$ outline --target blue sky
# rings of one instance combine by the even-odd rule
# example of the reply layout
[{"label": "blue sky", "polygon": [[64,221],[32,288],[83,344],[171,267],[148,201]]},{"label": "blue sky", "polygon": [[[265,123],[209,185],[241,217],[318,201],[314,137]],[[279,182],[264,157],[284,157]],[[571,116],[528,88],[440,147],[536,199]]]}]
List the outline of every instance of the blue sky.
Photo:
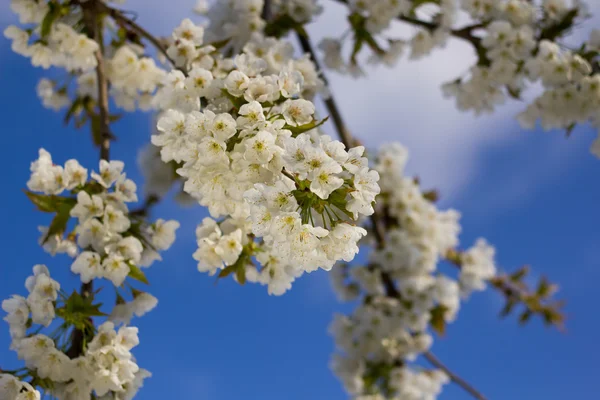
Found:
[{"label": "blue sky", "polygon": [[[567,300],[567,332],[546,329],[536,320],[521,328],[512,318],[497,320],[502,298],[491,291],[473,296],[463,307],[457,321],[449,327],[447,337],[436,340],[433,350],[440,358],[492,399],[557,399],[589,397],[596,393],[599,318],[597,309],[598,253],[600,246],[600,188],[597,184],[600,162],[587,151],[595,133],[588,127],[577,128],[568,141],[561,132],[523,132],[511,117],[523,104],[509,104],[493,116],[477,118],[456,112],[450,101],[442,100],[438,84],[466,66],[448,51],[464,52],[464,48],[451,49],[420,63],[402,63],[393,71],[375,70],[370,80],[355,82],[338,76],[333,79],[334,93],[341,93],[340,101],[354,132],[371,146],[394,139],[407,143],[413,152],[409,169],[423,178],[424,186],[441,188],[442,205],[463,211],[463,247],[482,235],[497,247],[499,265],[509,272],[526,263],[561,286],[560,296]],[[173,218],[183,221],[175,245],[149,270],[150,292],[159,298],[159,308],[134,322],[140,329],[141,343],[135,353],[140,365],[154,372],[138,399],[193,398],[216,400],[236,400],[242,398],[314,400],[345,399],[342,388],[327,366],[334,344],[325,331],[333,313],[350,310],[336,301],[325,272],[316,272],[297,281],[291,291],[282,297],[269,297],[263,287],[248,285],[241,287],[227,279],[215,284],[214,278],[198,273],[191,255],[196,247],[193,230],[204,214],[200,208],[180,208],[170,198],[154,209],[153,218]],[[43,108],[35,95],[35,85],[44,72],[32,68],[27,60],[11,53],[4,37],[0,41],[0,80],[4,143],[0,150],[5,169],[2,202],[4,230],[0,271],[0,299],[25,292],[24,282],[34,264],[47,263],[53,275],[69,290],[78,286],[78,280],[69,273],[70,260],[64,256],[50,257],[37,245],[37,225],[48,224],[48,216],[36,211],[22,193],[29,174],[29,164],[42,146],[52,153],[57,163],[76,157],[88,168],[96,168],[97,154],[86,131],[64,127],[61,116]],[[129,115],[113,126],[118,140],[113,144],[112,158],[125,160],[128,176],[139,182],[141,177],[135,162],[138,148],[147,142],[152,122],[147,114]],[[8,350],[8,328],[2,323],[0,335],[0,367],[7,368],[17,365],[16,357]],[[160,32],[168,30],[149,7],[139,14]],[[440,399],[457,400],[468,398],[459,388],[449,385]],[[311,30],[325,35],[330,26],[323,24]],[[335,18],[335,9],[324,18]],[[178,22],[168,13],[167,22]],[[132,0],[132,9],[141,2]]]}]

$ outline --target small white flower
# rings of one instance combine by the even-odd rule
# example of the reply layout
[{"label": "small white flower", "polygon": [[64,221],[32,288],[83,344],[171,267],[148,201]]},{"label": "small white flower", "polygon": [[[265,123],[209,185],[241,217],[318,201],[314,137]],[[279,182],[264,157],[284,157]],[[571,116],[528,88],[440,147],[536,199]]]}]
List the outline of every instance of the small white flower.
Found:
[{"label": "small white flower", "polygon": [[78,218],[80,223],[83,223],[89,219],[94,217],[98,217],[104,215],[104,203],[101,197],[97,195],[90,196],[86,191],[80,191],[77,195],[77,204],[70,210],[70,216]]},{"label": "small white flower", "polygon": [[175,240],[175,232],[180,226],[179,222],[175,220],[166,221],[162,219],[157,219],[149,230],[152,245],[158,250],[165,250],[169,249]]},{"label": "small white flower", "polygon": [[314,105],[309,101],[302,99],[295,100],[289,100],[284,103],[282,107],[282,113],[287,123],[292,126],[299,126],[307,124],[312,122],[315,109]]},{"label": "small white flower", "polygon": [[104,210],[103,221],[105,227],[108,232],[113,232],[120,233],[128,230],[131,224],[129,219],[122,211],[115,209],[112,205],[107,205]]},{"label": "small white flower", "polygon": [[91,280],[102,276],[102,271],[101,260],[100,255],[94,252],[84,251],[77,258],[73,263],[71,267],[71,271],[76,274],[79,274],[83,283],[89,283]]},{"label": "small white flower", "polygon": [[116,161],[114,160],[109,162],[105,160],[101,160],[99,168],[100,173],[92,172],[91,177],[94,179],[104,187],[109,188],[115,183],[123,171],[124,165],[123,161]]},{"label": "small white flower", "polygon": [[70,159],[65,163],[64,172],[64,181],[65,185],[68,190],[72,190],[78,186],[84,185],[87,180],[88,175],[88,171],[80,165],[78,161],[74,159]]},{"label": "small white flower", "polygon": [[103,276],[108,279],[116,286],[120,286],[124,281],[128,275],[130,271],[130,267],[122,256],[118,254],[110,254],[102,263],[103,272]]}]

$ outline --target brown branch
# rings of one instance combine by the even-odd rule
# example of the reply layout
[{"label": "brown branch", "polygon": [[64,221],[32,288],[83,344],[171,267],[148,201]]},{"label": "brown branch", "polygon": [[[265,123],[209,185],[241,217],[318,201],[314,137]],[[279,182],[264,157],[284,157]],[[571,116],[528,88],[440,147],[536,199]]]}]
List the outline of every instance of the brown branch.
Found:
[{"label": "brown branch", "polygon": [[[486,26],[486,23],[475,23],[477,24],[468,25],[457,29],[449,30],[449,34],[452,36],[469,42],[477,49],[481,47],[481,39],[475,36],[473,36],[472,31]],[[397,17],[397,19],[406,23],[426,29],[430,31],[433,31],[441,27],[440,25],[432,22],[421,20],[417,18],[401,15]],[[343,4],[348,5],[348,0],[334,0]]]},{"label": "brown branch", "polygon": [[175,61],[167,54],[167,49],[161,41],[133,20],[125,15],[124,15],[122,11],[109,7],[102,3],[112,18],[119,23],[129,26],[130,28],[140,36],[146,39],[174,66],[176,66]]},{"label": "brown branch", "polygon": [[[539,281],[538,289],[531,288],[522,280],[529,272],[529,266],[524,266],[510,275],[506,274],[500,274],[490,279],[489,282],[492,287],[505,297],[506,304],[500,315],[504,317],[511,313],[513,307],[519,304],[523,305],[526,310],[520,317],[520,323],[523,324],[534,314],[541,316],[547,326],[554,326],[560,331],[564,330],[563,324],[565,316],[561,309],[564,305],[564,301],[552,299],[552,295],[556,292],[557,286],[552,284],[544,277]],[[460,270],[463,264],[462,253],[456,250],[450,250],[445,254],[445,259],[458,269]]]},{"label": "brown branch", "polygon": [[140,208],[134,209],[129,212],[129,216],[132,218],[141,217],[147,216],[152,207],[161,201],[161,198],[153,194],[148,195],[144,203]]},{"label": "brown branch", "polygon": [[272,5],[271,0],[264,0],[263,8],[261,14],[261,18],[266,21],[268,22],[272,17]]},{"label": "brown branch", "polygon": [[100,24],[97,24],[96,40],[99,40],[100,47],[96,54],[97,65],[96,69],[98,98],[98,104],[100,120],[101,137],[100,152],[100,159],[109,161],[110,156],[110,144],[112,135],[111,135],[109,126],[110,122],[109,115],[108,92],[108,81],[106,75],[103,53],[102,37]]},{"label": "brown branch", "polygon": [[95,0],[84,2],[80,0],[73,0],[73,3],[77,4],[83,8],[85,8],[87,3],[95,2],[96,12],[102,14],[107,14],[116,21],[119,25],[124,27],[127,26],[135,33],[149,42],[174,66],[176,65],[172,58],[168,55],[166,47],[160,40],[137,23],[131,18],[127,17],[123,11],[118,9],[113,8],[101,1]]},{"label": "brown branch", "polygon": [[[465,380],[451,370],[429,351],[423,353],[423,355],[431,364],[444,371],[444,373],[448,376],[450,380],[459,386],[471,395],[478,400],[487,400],[485,396]],[[389,274],[382,271],[382,279],[384,286],[386,296],[399,299],[402,298]]]},{"label": "brown branch", "polygon": [[430,352],[426,352],[422,354],[432,365],[442,370],[451,380],[453,382],[458,385],[462,388],[477,400],[488,400],[485,396],[471,385],[465,380],[452,371],[435,356]]},{"label": "brown branch", "polygon": [[[110,157],[110,144],[112,137],[109,126],[110,122],[108,91],[108,81],[106,75],[104,55],[104,49],[101,14],[103,13],[105,5],[101,0],[94,0],[79,4],[82,8],[87,29],[100,48],[95,52],[95,57],[97,62],[96,71],[98,99],[97,104],[99,111],[100,139],[100,159],[108,161]],[[81,355],[84,349],[85,330],[74,329],[72,333],[72,338],[71,345],[66,354],[71,358],[75,358]],[[86,298],[92,296],[93,288],[93,281],[82,284],[80,291],[81,297]]]},{"label": "brown branch", "polygon": [[[355,146],[356,142],[350,133],[346,126],[336,101],[331,95],[324,99],[324,102],[332,119],[341,141],[348,147],[352,147]],[[316,54],[308,37],[304,33],[297,32],[297,36],[303,51],[309,54],[326,86],[329,86],[329,82],[316,56]]]},{"label": "brown branch", "polygon": [[[329,92],[329,97],[325,100],[325,104],[331,116],[340,139],[347,147],[353,146],[356,142],[347,128],[333,95]],[[425,353],[425,357],[431,362],[436,361],[439,368],[443,369],[450,378],[454,382],[460,386],[479,400],[485,400],[485,397],[476,390],[463,379],[456,375],[429,353]],[[304,52],[309,54],[318,69],[325,84],[329,86],[328,80],[321,69],[314,50],[307,35],[297,31],[297,37]],[[374,233],[379,249],[385,245],[385,229],[384,222],[380,217],[379,213],[375,212],[371,217]],[[391,277],[386,273],[382,271],[382,278],[386,292],[386,296],[390,297],[399,298],[400,294],[397,289]]]},{"label": "brown branch", "polygon": [[[353,138],[343,119],[341,112],[333,95],[330,92],[328,97],[324,99],[325,105],[331,117],[339,137],[342,142],[349,148],[358,144],[357,140]],[[309,54],[317,69],[326,87],[330,87],[329,82],[324,71],[321,67],[313,47],[308,36],[302,32],[296,32],[296,34],[302,49],[305,53]],[[379,248],[383,248],[385,241],[385,235],[384,228],[377,215],[373,213],[371,220],[375,237]]]}]

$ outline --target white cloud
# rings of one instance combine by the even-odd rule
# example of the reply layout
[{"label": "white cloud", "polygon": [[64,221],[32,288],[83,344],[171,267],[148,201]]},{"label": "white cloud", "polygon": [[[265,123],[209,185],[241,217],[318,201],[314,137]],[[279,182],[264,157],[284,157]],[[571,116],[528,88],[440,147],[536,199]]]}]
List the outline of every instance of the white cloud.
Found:
[{"label": "white cloud", "polygon": [[[562,135],[557,134],[552,137],[543,137],[530,147],[535,147],[535,152],[525,151],[516,147],[507,149],[514,154],[510,163],[503,164],[501,175],[485,182],[478,181],[474,182],[478,189],[470,194],[469,213],[480,216],[485,220],[489,217],[500,217],[503,213],[510,212],[516,207],[526,207],[539,191],[559,180],[563,179],[575,165],[580,156],[592,157],[588,152],[590,135],[588,135],[590,129],[582,128],[576,130],[568,140]],[[485,170],[481,177],[485,176]]]},{"label": "white cloud", "polygon": [[[395,68],[368,68],[366,78],[357,80],[329,73],[333,90],[353,133],[369,145],[375,146],[392,141],[400,141],[408,147],[411,152],[409,171],[418,175],[426,186],[440,188],[446,198],[459,192],[473,177],[479,154],[488,146],[498,144],[510,139],[489,128],[504,119],[513,117],[521,105],[511,102],[493,115],[477,118],[470,113],[462,113],[457,110],[453,101],[442,97],[440,85],[463,74],[475,61],[475,56],[469,44],[453,39],[445,49],[438,50],[431,56],[419,61],[401,60]],[[318,38],[329,35],[339,36],[344,17],[343,8],[331,6],[310,30],[314,37]],[[405,38],[411,32],[411,28],[397,29]]]}]

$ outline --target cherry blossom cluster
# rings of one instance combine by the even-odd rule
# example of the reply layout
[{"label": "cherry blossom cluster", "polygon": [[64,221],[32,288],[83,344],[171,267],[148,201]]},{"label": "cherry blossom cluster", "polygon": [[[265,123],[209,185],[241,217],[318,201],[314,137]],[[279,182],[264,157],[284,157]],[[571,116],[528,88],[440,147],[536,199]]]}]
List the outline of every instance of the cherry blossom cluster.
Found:
[{"label": "cherry blossom cluster", "polygon": [[[130,322],[155,308],[159,300],[131,283],[149,283],[142,269],[160,258],[159,252],[172,247],[178,221],[146,221],[147,208],[180,180],[185,194],[179,198],[206,206],[210,214],[196,229],[198,270],[220,278],[231,275],[240,283],[253,282],[267,286],[268,294],[284,294],[298,276],[320,269],[328,270],[340,299],[361,301],[349,316],[337,315],[329,328],[337,346],[330,366],[355,400],[435,399],[449,379],[443,371],[419,367],[414,361],[433,346],[433,332],[442,332],[456,317],[462,301],[496,277],[495,249],[482,238],[466,251],[458,251],[461,215],[453,210],[438,210],[431,195],[403,172],[409,153],[398,143],[383,147],[371,169],[363,146],[349,148],[318,130],[327,119],[319,119],[312,99],[318,94],[327,97],[327,89],[309,55],[295,56],[292,44],[279,38],[292,31],[306,36],[304,26],[323,10],[317,0],[247,0],[199,2],[195,11],[207,17],[207,30],[185,18],[168,39],[155,39],[107,1],[10,0],[22,27],[10,26],[4,32],[14,51],[30,59],[33,66],[64,68],[70,77],[62,82],[42,78],[36,90],[45,107],[57,110],[67,107],[66,120],[74,119],[77,127],[89,122],[95,136],[100,115],[114,119],[98,95],[107,87],[115,105],[127,111],[156,109],[157,121],[151,144],[138,157],[146,178],[144,207],[129,209],[138,200],[137,185],[124,174],[124,162],[101,160],[98,171],[90,173],[74,159],[58,166],[44,149],[32,164],[27,196],[41,211],[55,214],[49,226],[41,226],[39,243],[50,255],[65,254],[74,259],[70,269],[82,281],[82,290],[69,296],[44,265],[36,265],[26,283],[27,297],[16,295],[2,302],[14,349],[26,367],[0,373],[0,399],[40,399],[38,388],[56,399],[132,399],[150,373],[138,366],[131,351],[139,344],[138,331]],[[412,60],[423,57],[455,37],[470,41],[479,60],[466,76],[443,86],[445,94],[456,98],[459,108],[490,112],[508,96],[517,97],[529,85],[539,81],[545,91],[518,119],[530,128],[540,119],[544,128],[571,128],[577,123],[595,120],[600,101],[599,67],[600,31],[594,31],[588,43],[576,50],[565,49],[557,42],[586,11],[577,0],[448,0],[417,2],[406,0],[338,0],[348,5],[350,30],[338,39],[327,38],[320,43],[327,67],[357,76],[364,74],[357,60],[363,48],[371,49],[370,62],[394,65],[408,46]],[[113,309],[101,311],[91,284],[106,278],[117,294]],[[389,26],[397,19],[419,27],[409,40],[386,37]],[[146,54],[143,39],[157,47],[159,61],[173,65],[168,73]],[[370,248],[363,265],[350,265],[362,245]],[[462,11],[475,23],[461,30],[454,27]],[[459,274],[445,274],[442,264],[454,264]],[[351,53],[343,55],[348,33],[352,33]],[[103,318],[97,330],[92,318]],[[418,19],[433,10],[434,18]],[[600,138],[593,147],[600,156]],[[552,290],[547,283],[538,294]]]},{"label": "cherry blossom cluster", "polygon": [[[520,124],[527,129],[534,129],[539,120],[543,129],[563,129],[569,131],[576,125],[589,122],[598,127],[597,110],[600,104],[600,77],[597,66],[598,49],[597,44],[600,31],[593,30],[590,41],[577,50],[566,49],[557,41],[563,32],[559,29],[561,25],[572,25],[576,17],[584,17],[587,13],[584,3],[575,2],[571,5],[565,1],[545,1],[541,3],[542,17],[538,17],[534,3],[514,0],[504,4],[502,11],[489,11],[480,17],[494,19],[487,25],[481,44],[486,60],[473,67],[469,77],[444,85],[446,95],[455,97],[459,108],[473,110],[477,113],[490,112],[508,96],[519,98],[528,85],[540,82],[544,91],[518,117]],[[591,148],[592,153],[600,157],[600,139],[596,139]],[[481,13],[472,8],[471,13]]]},{"label": "cherry blossom cluster", "polygon": [[4,399],[25,400],[40,400],[41,398],[40,392],[26,382],[21,381],[12,375],[0,373],[0,398]]},{"label": "cherry blossom cluster", "polygon": [[[280,294],[300,274],[322,268],[329,270],[338,259],[351,260],[358,251],[356,243],[367,231],[355,225],[360,215],[372,215],[375,197],[379,192],[377,172],[369,169],[362,146],[347,150],[343,144],[319,133],[316,128],[323,122],[316,119],[314,103],[301,97],[308,81],[308,94],[312,94],[319,83],[314,67],[306,58],[293,60],[293,49],[288,43],[255,35],[245,46],[243,53],[230,60],[216,60],[197,43],[197,52],[177,52],[187,56],[179,64],[190,68],[186,75],[180,70],[171,71],[156,97],[162,106],[169,106],[158,121],[158,133],[152,137],[153,144],[160,147],[163,161],[182,163],[177,173],[185,179],[184,190],[209,209],[212,218],[225,217],[227,224],[205,221],[198,230],[199,249],[194,256],[199,262],[199,270],[209,272],[240,270],[237,277],[269,284],[269,292]],[[202,38],[202,28],[185,21],[174,32],[174,42],[182,46],[186,37]],[[248,261],[255,255],[270,267],[255,272]],[[206,106],[200,111],[202,101]]]},{"label": "cherry blossom cluster", "polygon": [[[63,253],[77,256],[71,267],[72,272],[80,275],[82,282],[87,283],[93,279],[102,278],[109,279],[118,288],[129,274],[132,268],[147,267],[160,257],[158,251],[167,250],[175,240],[175,232],[179,225],[178,221],[167,221],[160,219],[149,225],[131,219],[127,203],[138,201],[136,184],[123,173],[124,164],[120,161],[100,161],[99,172],[91,172],[92,181],[87,182],[88,171],[75,160],[68,160],[64,166],[54,165],[50,154],[41,148],[38,159],[31,166],[31,177],[27,185],[30,190],[48,195],[58,195],[68,189],[76,198],[63,198],[64,210],[68,211],[67,219],[71,217],[77,218],[77,223],[73,230],[73,234],[64,239],[63,231],[49,233],[48,228],[42,227],[42,241],[46,250],[52,254]],[[77,248],[84,249],[80,254]]]},{"label": "cherry blossom cluster", "polygon": [[[107,77],[111,84],[111,89],[110,93],[118,106],[128,111],[133,111],[137,108],[147,111],[153,107],[152,101],[154,93],[166,73],[163,69],[156,65],[155,61],[151,58],[143,55],[144,49],[136,45],[124,44],[117,48],[108,63]],[[92,72],[78,78],[78,95],[88,95],[93,97],[96,90],[96,75]]]},{"label": "cherry blossom cluster", "polygon": [[296,24],[302,24],[310,22],[312,18],[322,12],[322,7],[317,0],[274,0],[269,2],[268,16],[265,16],[264,8],[265,4],[264,0],[243,0],[214,2],[209,8],[204,1],[200,0],[196,10],[199,14],[205,15],[209,24],[207,30],[207,39],[212,42],[228,40],[228,46],[233,49],[236,54],[240,52],[244,46],[254,34],[264,32],[268,24],[264,17],[282,22]]},{"label": "cherry blossom cluster", "polygon": [[[23,28],[13,25],[7,27],[3,34],[12,41],[12,49],[17,53],[30,58],[33,65],[46,69],[53,67],[66,69],[70,76],[75,76],[73,85],[70,79],[64,79],[63,83],[45,78],[41,79],[38,85],[38,95],[46,107],[56,110],[71,106],[72,112],[79,114],[89,106],[89,100],[97,100],[97,78],[95,68],[97,64],[96,53],[101,47],[95,40],[80,32],[80,21],[72,15],[71,5],[67,3],[50,3],[45,1],[27,0],[11,0],[11,8],[18,16]],[[165,71],[156,65],[155,60],[144,55],[144,48],[136,43],[127,43],[124,32],[118,31],[119,35],[105,45],[107,54],[106,76],[111,85],[111,94],[118,106],[128,111],[133,111],[137,108],[144,110],[152,109],[152,98],[158,84],[163,80]]]},{"label": "cherry blossom cluster", "polygon": [[[529,59],[525,66],[529,80],[541,82],[545,90],[517,118],[523,127],[530,129],[535,127],[536,121],[540,121],[543,130],[556,129],[565,129],[569,132],[575,125],[590,122],[597,130],[600,126],[597,111],[600,106],[600,71],[597,57],[600,52],[600,30],[593,30],[590,42],[586,44],[582,54],[562,49],[555,43],[547,41],[541,41],[536,57]],[[591,146],[591,152],[600,158],[600,136],[598,136]]]},{"label": "cherry blossom cluster", "polygon": [[100,46],[86,35],[78,32],[70,25],[61,21],[51,25],[50,29],[43,23],[50,10],[49,2],[30,0],[11,0],[11,9],[18,15],[20,24],[29,26],[26,30],[13,25],[8,27],[4,32],[5,36],[12,40],[12,50],[19,54],[30,58],[33,65],[47,69],[52,66],[64,68],[70,71],[77,70],[91,70],[98,64],[94,54]]},{"label": "cherry blossom cluster", "polygon": [[[590,123],[598,128],[597,110],[600,103],[598,87],[600,29],[592,31],[589,41],[576,49],[570,49],[561,43],[575,24],[589,16],[586,4],[578,0],[499,0],[446,0],[439,2],[424,2],[376,0],[372,1],[340,0],[348,5],[350,13],[348,18],[353,34],[351,41],[345,33],[338,39],[325,37],[320,44],[326,66],[339,72],[359,76],[365,75],[357,59],[363,48],[369,48],[372,54],[368,61],[393,66],[408,46],[411,59],[418,59],[445,45],[451,36],[469,42],[474,47],[478,61],[465,75],[442,86],[445,96],[455,98],[459,110],[472,110],[476,113],[492,112],[509,97],[520,99],[523,92],[540,82],[544,91],[517,117],[523,128],[534,129],[539,120],[544,130],[559,129],[570,131],[578,124]],[[395,19],[417,27],[416,32],[410,39],[388,38],[385,33]],[[456,21],[465,14],[472,24],[456,28]],[[600,136],[592,145],[591,152],[600,157]],[[344,42],[352,41],[350,56],[345,55]],[[425,16],[433,9],[435,18]]]},{"label": "cherry blossom cluster", "polygon": [[[339,2],[347,3],[350,14],[348,19],[354,34],[352,50],[349,56],[345,54],[344,45],[346,41],[347,35],[343,35],[339,38],[325,37],[318,46],[322,50],[325,64],[328,68],[355,76],[362,76],[366,74],[359,64],[357,57],[363,48],[369,48],[371,54],[368,62],[374,64],[382,63],[388,66],[394,66],[408,47],[411,59],[419,59],[429,54],[436,48],[444,47],[450,37],[452,28],[458,18],[459,10],[459,3],[455,0],[444,0],[437,2],[420,2],[416,4],[409,0],[390,1],[386,0],[377,0],[369,1],[351,0]],[[427,24],[418,28],[410,39],[391,38],[384,35],[394,21],[400,18],[413,16],[415,11],[423,5],[427,8],[434,7],[437,16],[435,24]]]},{"label": "cherry blossom cluster", "polygon": [[[98,396],[103,396],[110,392],[124,400],[133,398],[142,384],[143,379],[150,376],[148,372],[138,367],[134,360],[130,350],[138,344],[137,328],[123,326],[116,332],[111,321],[101,325],[82,355],[71,359],[67,354],[66,343],[62,336],[68,336],[66,330],[60,328],[61,334],[48,336],[40,333],[40,329],[32,329],[37,325],[49,327],[58,314],[65,319],[68,300],[60,289],[60,284],[51,278],[48,268],[43,265],[36,265],[33,270],[34,274],[28,278],[25,285],[29,293],[27,298],[16,295],[2,302],[2,308],[8,315],[4,318],[9,324],[12,341],[11,347],[25,363],[26,368],[14,372],[14,375],[2,375],[0,382],[0,394],[7,394],[6,399],[39,399],[40,395],[29,383],[17,381],[16,376],[31,376],[36,384],[45,387],[50,395],[61,400],[90,398],[90,393],[94,392]],[[8,393],[26,393],[17,395],[8,396]],[[51,381],[52,385],[44,384],[44,380]]]},{"label": "cherry blossom cluster", "polygon": [[418,371],[410,363],[420,354],[430,349],[433,339],[428,327],[436,330],[454,320],[459,309],[461,297],[466,298],[471,292],[485,289],[486,282],[495,276],[494,249],[483,238],[461,255],[461,268],[457,282],[437,267],[458,244],[459,215],[455,210],[440,211],[414,180],[403,175],[408,153],[399,143],[386,146],[379,152],[375,169],[379,172],[381,191],[378,206],[378,216],[385,215],[386,234],[369,254],[367,265],[350,267],[346,264],[334,267],[331,275],[333,285],[342,300],[351,300],[363,294],[363,303],[355,309],[351,316],[336,316],[330,329],[339,351],[333,358],[332,368],[342,381],[349,393],[355,396],[379,394],[391,399],[416,398],[435,398],[448,378],[437,371]]},{"label": "cherry blossom cluster", "polygon": [[[57,281],[53,280],[47,267],[43,265],[35,265],[32,275],[26,281],[27,297],[16,295],[2,302],[12,339],[11,347],[25,363],[25,368],[2,375],[0,391],[11,394],[17,389],[27,397],[5,397],[10,398],[39,399],[40,394],[33,387],[39,386],[48,394],[60,400],[89,399],[92,392],[100,399],[104,396],[124,400],[132,399],[150,373],[137,365],[130,351],[139,343],[136,328],[127,326],[134,315],[139,317],[153,309],[158,302],[155,297],[128,284],[132,297],[131,301],[125,301],[123,283],[127,277],[147,283],[146,277],[140,269],[161,258],[158,252],[169,248],[175,239],[175,232],[179,225],[176,221],[158,220],[150,224],[141,217],[129,211],[127,203],[137,202],[136,185],[123,174],[123,162],[100,160],[99,171],[90,173],[75,160],[69,160],[63,165],[56,165],[47,151],[40,149],[38,159],[31,164],[31,176],[27,184],[31,201],[42,211],[56,213],[49,227],[39,227],[42,234],[40,244],[52,255],[63,253],[76,258],[71,267],[72,271],[80,276],[83,283],[89,283],[92,279],[107,278],[116,286],[117,302],[110,315],[104,314],[94,302],[93,295],[84,296],[76,292],[68,296]],[[95,331],[91,317],[104,317],[108,319]],[[88,339],[80,344],[73,339],[75,330]],[[77,219],[70,234],[65,234],[71,217]],[[43,328],[53,328],[50,334],[43,333]],[[18,381],[30,377],[30,382]],[[119,329],[115,328],[115,324],[123,324]]]}]

